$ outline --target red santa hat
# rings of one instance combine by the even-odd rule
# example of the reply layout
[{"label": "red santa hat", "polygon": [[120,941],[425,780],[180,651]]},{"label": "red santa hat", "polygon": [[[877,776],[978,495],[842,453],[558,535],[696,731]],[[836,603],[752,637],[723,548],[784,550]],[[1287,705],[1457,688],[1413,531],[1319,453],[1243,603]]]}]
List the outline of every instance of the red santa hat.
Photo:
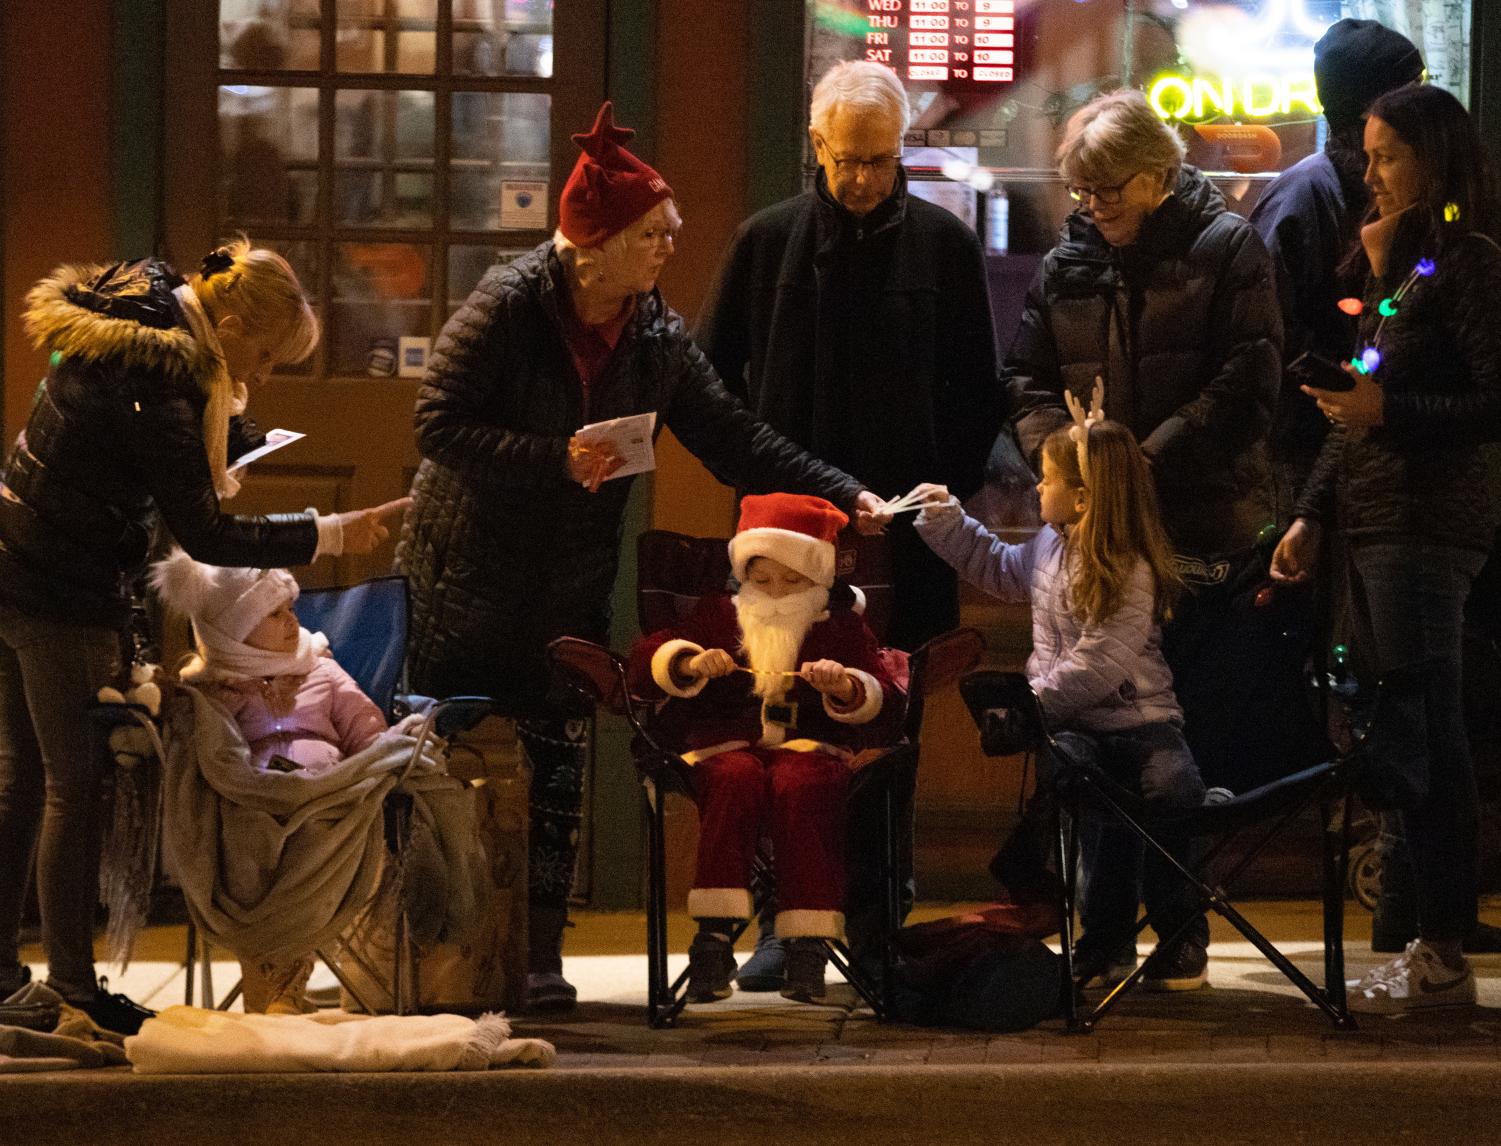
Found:
[{"label": "red santa hat", "polygon": [[771,558],[793,569],[826,588],[833,584],[836,565],[835,538],[848,521],[846,514],[824,499],[810,495],[774,493],[748,496],[742,500],[740,519],[736,534],[728,544],[733,574],[738,581],[745,581],[749,562],[756,557]]},{"label": "red santa hat", "polygon": [[672,197],[672,190],[657,171],[620,146],[634,136],[634,131],[614,124],[612,103],[608,100],[601,106],[591,132],[571,137],[583,149],[562,191],[559,204],[560,230],[569,241],[582,248],[594,248],[621,231],[665,199]]}]

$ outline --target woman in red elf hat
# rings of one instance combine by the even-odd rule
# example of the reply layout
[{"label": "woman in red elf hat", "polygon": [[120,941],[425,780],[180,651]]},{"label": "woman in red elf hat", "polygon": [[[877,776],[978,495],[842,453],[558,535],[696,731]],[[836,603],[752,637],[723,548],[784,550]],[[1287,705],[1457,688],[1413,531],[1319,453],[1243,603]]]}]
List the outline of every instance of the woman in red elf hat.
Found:
[{"label": "woman in red elf hat", "polygon": [[491,267],[440,335],[418,398],[415,423],[421,456],[397,561],[411,583],[413,609],[409,664],[413,687],[435,695],[488,694],[510,702],[533,769],[530,851],[530,1004],[565,1009],[576,995],[561,974],[561,941],[576,852],[588,713],[548,694],[545,645],[560,634],[605,641],[630,479],[609,479],[621,465],[620,443],[587,441],[577,432],[586,425],[650,412],[721,480],[752,491],[782,489],[818,495],[870,519],[879,500],[850,476],[813,458],[755,418],[727,392],[655,285],[674,248],[681,220],[665,179],[622,146],[634,133],[615,124],[607,101],[589,133],[573,137],[583,150],[560,198],[558,230],[552,239],[512,263]]}]

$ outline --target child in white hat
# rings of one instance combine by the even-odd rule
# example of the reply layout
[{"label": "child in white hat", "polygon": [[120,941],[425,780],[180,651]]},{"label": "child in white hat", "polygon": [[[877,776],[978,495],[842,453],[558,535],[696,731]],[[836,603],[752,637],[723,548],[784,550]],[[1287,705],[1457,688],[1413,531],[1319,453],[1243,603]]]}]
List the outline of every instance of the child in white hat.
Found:
[{"label": "child in white hat", "polygon": [[[237,723],[249,747],[251,766],[259,770],[323,772],[346,757],[369,747],[388,726],[382,712],[328,653],[327,639],[302,628],[292,608],[300,588],[287,570],[214,567],[197,562],[179,549],[152,568],[152,584],[167,605],[191,619],[196,650],[177,675],[220,703]],[[242,962],[246,1010],[294,1014],[313,1009],[304,1002],[304,989],[313,961],[306,956],[284,965]]]}]

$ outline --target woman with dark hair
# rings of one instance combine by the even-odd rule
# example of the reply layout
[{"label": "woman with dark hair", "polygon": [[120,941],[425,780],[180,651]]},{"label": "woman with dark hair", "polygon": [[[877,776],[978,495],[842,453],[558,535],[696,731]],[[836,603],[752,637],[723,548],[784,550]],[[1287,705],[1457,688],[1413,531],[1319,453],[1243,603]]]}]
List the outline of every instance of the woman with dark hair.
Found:
[{"label": "woman with dark hair", "polygon": [[1303,388],[1332,426],[1298,505],[1298,515],[1273,556],[1272,576],[1285,581],[1307,581],[1316,568],[1324,523],[1336,519],[1347,546],[1352,607],[1381,684],[1379,711],[1366,744],[1362,781],[1367,802],[1399,812],[1417,885],[1418,934],[1401,955],[1352,986],[1351,1010],[1381,1013],[1474,1002],[1475,983],[1461,946],[1478,921],[1477,795],[1461,704],[1461,627],[1465,599],[1492,543],[1494,529],[1480,444],[1501,438],[1501,327],[1494,309],[1501,294],[1501,249],[1492,237],[1496,207],[1489,167],[1471,118],[1457,99],[1437,86],[1412,86],[1386,94],[1371,106],[1364,137],[1372,209],[1353,258],[1368,271],[1350,390]]}]

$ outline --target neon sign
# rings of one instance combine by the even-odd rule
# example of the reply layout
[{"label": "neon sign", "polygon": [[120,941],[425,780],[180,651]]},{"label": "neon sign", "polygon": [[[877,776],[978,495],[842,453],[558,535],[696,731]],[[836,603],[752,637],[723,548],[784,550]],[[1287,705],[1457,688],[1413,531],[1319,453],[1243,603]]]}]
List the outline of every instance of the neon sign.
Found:
[{"label": "neon sign", "polygon": [[1250,73],[1243,75],[1193,76],[1171,73],[1160,74],[1148,88],[1148,100],[1158,115],[1166,120],[1202,121],[1224,116],[1253,119],[1290,116],[1297,107],[1317,117],[1323,110],[1317,96],[1314,74],[1311,70],[1304,74]]},{"label": "neon sign", "polygon": [[1307,0],[1266,0],[1258,15],[1227,5],[1206,5],[1187,14],[1179,24],[1178,41],[1185,70],[1160,73],[1148,84],[1148,100],[1162,119],[1198,122],[1225,117],[1239,120],[1280,118],[1298,114],[1316,116],[1322,113],[1312,68],[1312,44],[1329,26],[1308,15]]}]

